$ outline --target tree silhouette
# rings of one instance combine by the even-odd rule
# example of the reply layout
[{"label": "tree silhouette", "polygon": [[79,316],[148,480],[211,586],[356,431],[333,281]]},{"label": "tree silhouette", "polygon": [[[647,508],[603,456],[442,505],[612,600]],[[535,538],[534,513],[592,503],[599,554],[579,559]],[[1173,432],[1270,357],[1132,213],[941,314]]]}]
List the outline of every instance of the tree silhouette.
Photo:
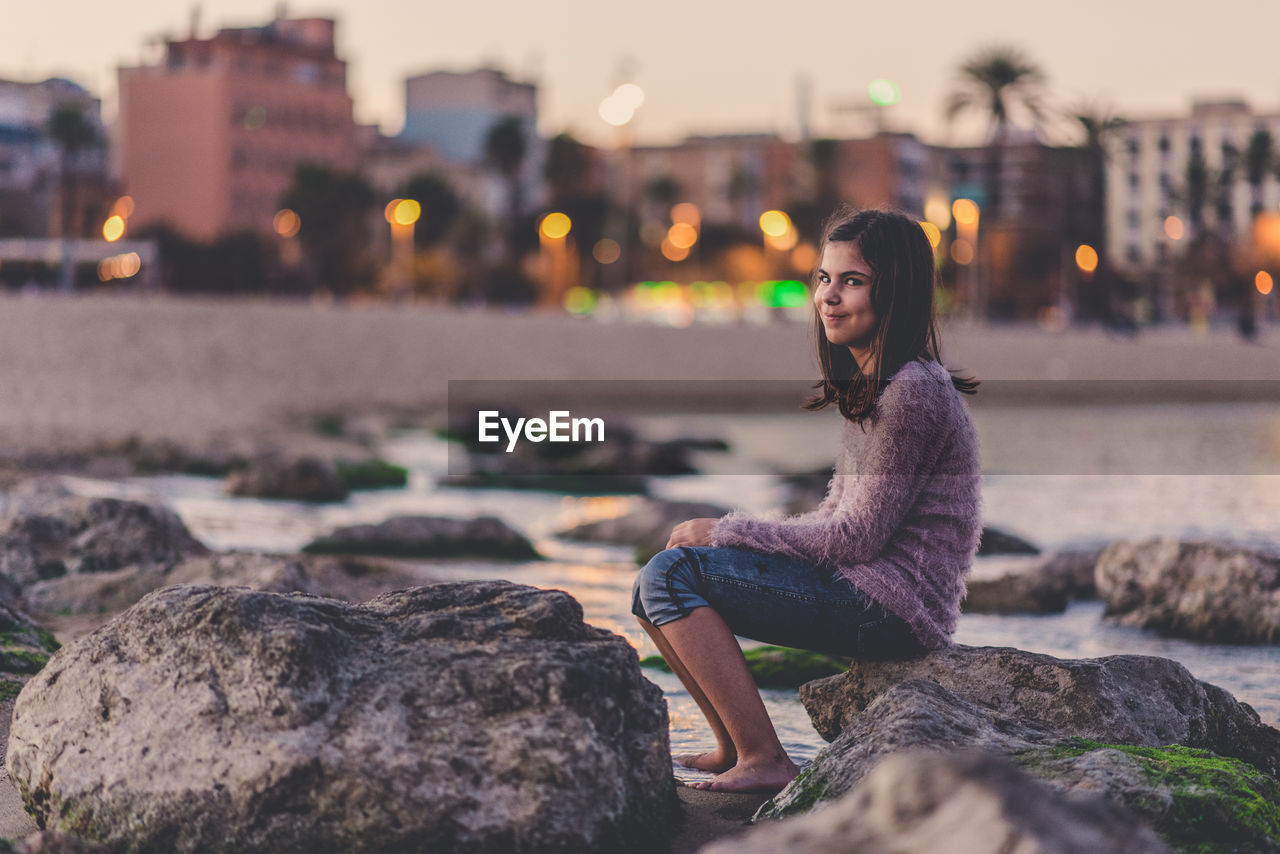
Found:
[{"label": "tree silhouette", "polygon": [[403,197],[417,201],[421,207],[421,215],[415,227],[414,238],[415,245],[422,247],[432,246],[442,241],[457,221],[462,211],[462,203],[457,194],[447,180],[433,173],[420,173],[410,178],[402,192]]},{"label": "tree silhouette", "polygon": [[1105,316],[1110,314],[1111,269],[1109,262],[1108,239],[1106,224],[1107,198],[1106,172],[1110,139],[1127,125],[1125,121],[1094,105],[1081,104],[1071,111],[1071,116],[1084,132],[1082,147],[1089,179],[1091,207],[1088,220],[1088,242],[1097,250],[1098,266],[1093,277],[1102,296],[1100,308]]},{"label": "tree silhouette", "polygon": [[577,140],[571,134],[564,132],[553,138],[549,145],[543,175],[551,191],[551,203],[557,209],[586,195],[587,179],[590,166],[590,155],[588,147]]},{"label": "tree silhouette", "polygon": [[513,244],[514,230],[523,206],[521,188],[520,174],[527,152],[527,142],[522,118],[513,114],[499,119],[490,129],[485,139],[484,154],[486,164],[504,178],[507,184],[508,217],[506,247],[509,261],[513,260]]},{"label": "tree silhouette", "polygon": [[1250,214],[1253,219],[1263,210],[1262,189],[1264,182],[1276,164],[1276,156],[1273,136],[1266,128],[1258,128],[1251,135],[1246,144],[1243,160],[1245,177],[1250,187],[1251,197]]},{"label": "tree silhouette", "polygon": [[74,284],[74,255],[69,240],[81,236],[83,223],[78,223],[78,178],[79,158],[82,152],[98,148],[103,144],[95,125],[89,121],[81,107],[72,103],[63,103],[54,109],[47,122],[46,133],[59,149],[59,236],[64,240],[62,266],[59,286],[62,291],[70,291]]},{"label": "tree silhouette", "polygon": [[280,204],[295,211],[300,219],[299,239],[319,283],[337,294],[344,294],[372,282],[375,267],[370,255],[369,216],[375,201],[374,191],[360,174],[338,172],[323,164],[306,162],[296,166],[291,185],[281,197]]},{"label": "tree silhouette", "polygon": [[989,216],[994,219],[1000,215],[1003,198],[1003,150],[1007,142],[1006,136],[1011,123],[1011,112],[1016,107],[1026,111],[1038,120],[1042,117],[1042,90],[1045,80],[1044,72],[1020,51],[1008,46],[993,46],[984,49],[960,66],[956,90],[948,96],[945,111],[948,120],[952,121],[962,114],[979,110],[989,119],[991,134],[988,150],[987,208]]}]

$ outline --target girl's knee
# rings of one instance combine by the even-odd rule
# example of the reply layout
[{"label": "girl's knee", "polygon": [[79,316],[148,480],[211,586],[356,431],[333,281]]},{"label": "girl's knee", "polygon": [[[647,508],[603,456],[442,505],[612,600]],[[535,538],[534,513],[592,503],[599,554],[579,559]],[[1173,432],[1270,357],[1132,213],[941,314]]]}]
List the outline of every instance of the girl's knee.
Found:
[{"label": "girl's knee", "polygon": [[699,599],[699,575],[695,558],[682,548],[664,549],[655,555],[639,571],[633,585],[633,613],[640,618],[656,624],[674,614],[683,615],[690,599]]}]

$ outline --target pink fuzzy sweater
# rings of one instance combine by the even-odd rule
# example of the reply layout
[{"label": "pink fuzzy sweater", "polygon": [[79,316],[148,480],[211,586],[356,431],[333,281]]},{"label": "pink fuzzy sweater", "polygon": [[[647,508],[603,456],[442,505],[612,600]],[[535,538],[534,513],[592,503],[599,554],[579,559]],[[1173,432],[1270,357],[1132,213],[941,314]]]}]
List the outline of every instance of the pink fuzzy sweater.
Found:
[{"label": "pink fuzzy sweater", "polygon": [[946,647],[955,630],[968,572],[980,538],[980,467],[976,435],[966,407],[942,364],[916,361],[905,364],[888,380],[864,429],[850,420],[844,423],[843,446],[825,499],[816,511],[778,520],[758,519],[736,511],[721,518],[712,531],[712,545],[740,547],[784,555],[839,569],[855,586],[907,622],[926,649]]}]

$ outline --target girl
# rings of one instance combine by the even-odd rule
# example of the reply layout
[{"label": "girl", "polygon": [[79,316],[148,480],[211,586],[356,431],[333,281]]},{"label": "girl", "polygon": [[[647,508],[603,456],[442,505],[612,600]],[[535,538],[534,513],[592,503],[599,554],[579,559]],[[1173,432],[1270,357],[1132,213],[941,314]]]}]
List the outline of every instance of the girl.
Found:
[{"label": "girl", "polygon": [[841,208],[826,222],[813,283],[814,329],[822,376],[805,408],[813,411],[835,403],[844,419],[843,446],[824,500],[818,510],[773,522],[733,512],[720,519],[693,519],[675,526],[666,547],[639,572],[633,594],[633,612],[706,717],[718,744],[712,752],[676,756],[685,766],[718,773],[712,781],[694,786],[719,791],[775,793],[799,773],[781,745],[733,635],[781,645],[862,658],[906,656],[948,645],[956,625],[964,584],[979,539],[979,465],[975,432],[959,392],[973,394],[978,382],[952,375],[941,364],[933,309],[935,254],[918,222],[897,212]]}]

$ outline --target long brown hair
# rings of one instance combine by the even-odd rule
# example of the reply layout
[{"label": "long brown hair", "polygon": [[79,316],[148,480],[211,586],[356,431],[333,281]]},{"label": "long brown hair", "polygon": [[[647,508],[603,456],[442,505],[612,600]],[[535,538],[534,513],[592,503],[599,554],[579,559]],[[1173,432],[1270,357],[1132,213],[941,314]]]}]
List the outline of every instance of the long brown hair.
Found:
[{"label": "long brown hair", "polygon": [[[874,372],[864,375],[846,346],[833,346],[827,339],[820,314],[815,306],[813,332],[822,379],[811,386],[818,392],[803,404],[806,410],[819,410],[834,402],[844,417],[860,424],[872,412],[876,400],[887,379],[910,360],[941,361],[939,340],[934,313],[935,265],[933,248],[918,221],[897,211],[871,209],[860,211],[843,203],[825,222],[818,256],[819,262],[828,243],[853,242],[872,271],[871,302],[879,320],[870,347],[874,360]],[[966,394],[976,394],[977,379],[951,374],[954,387]],[[816,267],[810,282],[816,290]]]}]

